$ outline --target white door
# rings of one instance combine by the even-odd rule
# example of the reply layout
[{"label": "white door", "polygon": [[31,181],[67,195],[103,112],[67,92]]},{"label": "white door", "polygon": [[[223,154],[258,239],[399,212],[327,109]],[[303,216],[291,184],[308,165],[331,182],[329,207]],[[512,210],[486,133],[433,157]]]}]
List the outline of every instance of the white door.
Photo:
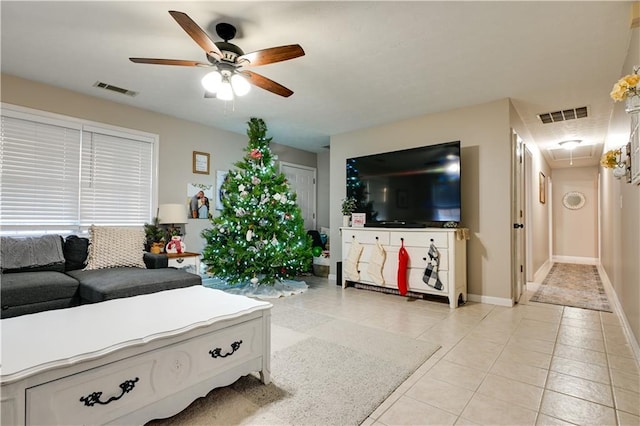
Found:
[{"label": "white door", "polygon": [[512,132],[512,230],[512,290],[513,302],[517,303],[523,293],[526,284],[525,257],[525,250],[526,252],[524,227],[525,219],[524,214],[525,210],[524,183],[524,143],[515,132]]},{"label": "white door", "polygon": [[305,230],[316,230],[316,169],[311,167],[303,166],[284,162],[280,162],[280,171],[285,174],[292,192],[296,192],[296,201],[301,210],[304,221]]}]

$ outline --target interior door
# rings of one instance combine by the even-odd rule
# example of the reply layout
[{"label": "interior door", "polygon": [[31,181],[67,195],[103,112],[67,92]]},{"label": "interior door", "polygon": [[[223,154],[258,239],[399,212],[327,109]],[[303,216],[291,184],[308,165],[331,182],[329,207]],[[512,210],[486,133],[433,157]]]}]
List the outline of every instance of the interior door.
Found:
[{"label": "interior door", "polygon": [[524,184],[525,180],[524,169],[524,143],[516,133],[512,130],[512,210],[511,214],[512,222],[512,263],[511,267],[512,271],[512,295],[514,304],[518,302],[525,289],[526,283],[526,270],[525,266],[526,250],[526,236],[524,228],[525,220],[525,195]]},{"label": "interior door", "polygon": [[284,162],[280,162],[280,171],[285,174],[292,192],[296,192],[296,201],[301,210],[304,221],[305,230],[316,230],[316,169],[309,167]]}]

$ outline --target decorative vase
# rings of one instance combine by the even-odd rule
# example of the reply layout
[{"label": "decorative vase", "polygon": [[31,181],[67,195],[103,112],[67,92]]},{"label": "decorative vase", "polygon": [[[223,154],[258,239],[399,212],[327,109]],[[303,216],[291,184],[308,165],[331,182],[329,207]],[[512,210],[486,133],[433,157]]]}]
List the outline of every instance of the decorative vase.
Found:
[{"label": "decorative vase", "polygon": [[343,215],[343,222],[342,226],[344,227],[348,227],[350,225],[350,221],[351,217],[350,215]]},{"label": "decorative vase", "polygon": [[626,175],[626,168],[625,164],[621,163],[619,163],[613,170],[613,176],[618,179],[620,179]]},{"label": "decorative vase", "polygon": [[633,96],[629,96],[626,98],[625,105],[625,111],[630,114],[635,113],[640,113],[640,95],[635,95]]},{"label": "decorative vase", "polygon": [[151,244],[150,251],[153,254],[159,254],[161,253],[163,248],[164,248],[164,243],[160,242],[155,242]]}]

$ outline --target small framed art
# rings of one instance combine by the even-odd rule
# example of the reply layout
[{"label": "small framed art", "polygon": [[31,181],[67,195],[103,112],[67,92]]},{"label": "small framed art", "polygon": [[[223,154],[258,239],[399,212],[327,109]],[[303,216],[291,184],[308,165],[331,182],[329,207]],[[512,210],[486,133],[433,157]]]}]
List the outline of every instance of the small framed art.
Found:
[{"label": "small framed art", "polygon": [[539,202],[543,204],[547,203],[546,202],[546,177],[543,172],[539,172]]},{"label": "small framed art", "polygon": [[193,151],[193,160],[192,158],[193,173],[198,174],[206,174],[206,175],[210,174],[210,154],[203,152]]}]

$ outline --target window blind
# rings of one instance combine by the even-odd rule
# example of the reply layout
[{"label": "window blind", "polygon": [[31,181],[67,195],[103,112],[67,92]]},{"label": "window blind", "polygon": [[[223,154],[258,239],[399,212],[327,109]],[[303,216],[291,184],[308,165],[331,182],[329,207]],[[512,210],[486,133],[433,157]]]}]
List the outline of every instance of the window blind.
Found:
[{"label": "window blind", "polygon": [[86,131],[83,133],[82,154],[81,193],[80,213],[82,228],[93,224],[116,225],[120,226],[141,225],[149,220],[149,214],[152,206],[151,202],[153,145],[149,142],[101,133],[97,131],[90,132]]},{"label": "window blind", "polygon": [[0,230],[1,234],[54,233],[81,232],[91,225],[140,226],[152,218],[155,162],[156,137],[84,124],[71,119],[67,121],[11,110],[3,109],[1,114],[0,173]]}]

